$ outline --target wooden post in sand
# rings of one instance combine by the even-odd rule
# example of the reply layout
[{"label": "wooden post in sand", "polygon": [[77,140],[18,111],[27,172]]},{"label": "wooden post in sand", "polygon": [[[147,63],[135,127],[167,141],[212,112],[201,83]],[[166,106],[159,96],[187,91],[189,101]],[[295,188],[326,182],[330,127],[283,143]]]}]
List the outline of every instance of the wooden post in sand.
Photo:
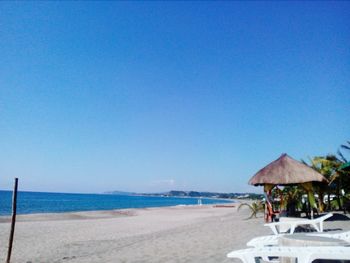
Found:
[{"label": "wooden post in sand", "polygon": [[16,217],[17,199],[18,180],[18,178],[15,178],[14,191],[13,190],[12,205],[12,213],[11,228],[9,240],[9,243],[7,256],[6,263],[10,263],[10,259],[11,257],[13,240],[15,227]]}]

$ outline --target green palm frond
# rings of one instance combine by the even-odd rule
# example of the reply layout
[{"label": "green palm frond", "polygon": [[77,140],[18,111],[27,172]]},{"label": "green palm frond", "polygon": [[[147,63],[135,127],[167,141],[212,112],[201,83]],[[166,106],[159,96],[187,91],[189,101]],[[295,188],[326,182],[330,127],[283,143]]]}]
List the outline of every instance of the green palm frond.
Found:
[{"label": "green palm frond", "polygon": [[346,150],[350,150],[350,141],[347,141],[347,143],[348,145],[345,144],[341,145],[341,148]]},{"label": "green palm frond", "polygon": [[260,212],[264,212],[264,203],[261,201],[256,201],[250,204],[248,203],[244,203],[240,204],[237,210],[238,212],[243,206],[247,206],[251,212],[251,215],[246,219],[250,219],[254,217],[256,218],[258,213]]},{"label": "green palm frond", "polygon": [[345,163],[349,162],[348,161],[340,150],[338,150],[337,153],[342,161]]}]

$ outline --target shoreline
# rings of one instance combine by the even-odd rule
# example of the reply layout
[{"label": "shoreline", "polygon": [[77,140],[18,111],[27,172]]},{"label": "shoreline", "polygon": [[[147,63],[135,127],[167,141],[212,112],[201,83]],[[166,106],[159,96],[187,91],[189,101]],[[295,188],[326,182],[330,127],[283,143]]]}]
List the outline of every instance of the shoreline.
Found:
[{"label": "shoreline", "polygon": [[[211,208],[209,207],[217,208],[221,208],[226,207],[224,203],[219,204],[187,205],[164,206],[156,207],[132,208],[105,210],[78,211],[70,212],[53,212],[39,213],[17,214],[16,219],[17,222],[24,222],[47,221],[74,220],[104,219],[122,217],[132,216],[136,215],[138,211],[154,210],[154,211],[166,209],[177,209],[206,208]],[[0,216],[0,224],[5,223],[9,223],[11,220],[11,215]],[[229,208],[236,208],[236,206],[232,206],[233,202],[227,204]]]}]

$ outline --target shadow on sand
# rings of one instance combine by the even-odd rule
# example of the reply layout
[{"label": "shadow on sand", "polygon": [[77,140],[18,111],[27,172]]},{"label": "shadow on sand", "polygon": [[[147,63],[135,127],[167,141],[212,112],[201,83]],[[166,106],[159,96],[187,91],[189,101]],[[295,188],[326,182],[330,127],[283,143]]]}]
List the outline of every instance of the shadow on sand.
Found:
[{"label": "shadow on sand", "polygon": [[338,213],[333,213],[333,216],[325,220],[326,221],[350,221],[350,218],[346,215]]}]

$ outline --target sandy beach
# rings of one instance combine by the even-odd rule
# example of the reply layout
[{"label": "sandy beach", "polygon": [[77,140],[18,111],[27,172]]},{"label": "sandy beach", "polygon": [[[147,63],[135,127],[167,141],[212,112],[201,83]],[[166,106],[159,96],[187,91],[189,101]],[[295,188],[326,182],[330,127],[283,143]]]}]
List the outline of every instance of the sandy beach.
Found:
[{"label": "sandy beach", "polygon": [[[270,230],[263,226],[263,217],[247,220],[249,212],[246,208],[237,212],[237,207],[217,207],[209,206],[183,206],[160,208],[136,209],[109,211],[51,214],[19,215],[16,227],[15,238],[12,262],[24,263],[51,262],[147,262],[234,262],[226,258],[226,254],[235,249],[244,248],[247,241],[256,236],[271,234]],[[0,223],[0,261],[5,261],[9,229],[10,229],[9,218],[2,216]],[[350,230],[350,223],[342,215],[341,220],[326,221],[325,230]]]}]

